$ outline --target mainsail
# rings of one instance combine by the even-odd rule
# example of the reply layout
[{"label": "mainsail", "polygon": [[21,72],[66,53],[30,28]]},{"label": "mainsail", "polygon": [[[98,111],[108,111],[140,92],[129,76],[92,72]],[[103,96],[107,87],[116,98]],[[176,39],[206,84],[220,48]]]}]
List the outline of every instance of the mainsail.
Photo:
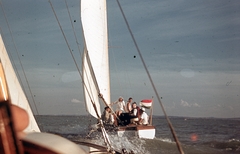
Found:
[{"label": "mainsail", "polygon": [[5,77],[5,78],[7,85],[8,95],[8,99],[10,99],[11,103],[16,105],[26,110],[28,113],[30,119],[29,120],[30,122],[28,126],[24,131],[27,132],[40,132],[39,128],[33,115],[32,111],[30,107],[27,99],[21,87],[17,77],[11,63],[9,58],[3,41],[1,35],[0,36],[0,63],[2,66]]},{"label": "mainsail", "polygon": [[107,25],[106,4],[106,0],[81,0],[81,16],[85,46],[83,57],[83,65],[82,63],[83,71],[83,80],[85,99],[86,104],[88,112],[95,117],[98,118],[97,114],[101,115],[100,105],[99,102],[98,95],[101,93],[106,102],[110,104],[110,90],[109,71],[108,48]]}]

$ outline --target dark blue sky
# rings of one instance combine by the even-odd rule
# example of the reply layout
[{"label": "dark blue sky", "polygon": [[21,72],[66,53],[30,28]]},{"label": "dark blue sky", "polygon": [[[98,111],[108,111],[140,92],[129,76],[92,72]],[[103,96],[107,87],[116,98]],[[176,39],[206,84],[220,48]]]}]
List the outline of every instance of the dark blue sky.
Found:
[{"label": "dark blue sky", "polygon": [[[240,2],[236,0],[224,1],[226,0],[198,1],[150,0],[152,1],[138,0],[125,1],[120,0],[127,19],[141,51],[147,66],[164,104],[168,115],[177,116],[223,117],[240,117],[240,33]],[[81,81],[61,32],[48,1],[13,1],[2,0],[2,6],[0,10],[0,27],[6,47],[21,77],[23,72],[19,64],[18,53],[32,91],[39,114],[86,114],[83,101]],[[119,96],[123,96],[126,101],[128,97],[133,97],[134,101],[138,102],[142,99],[156,97],[152,89],[139,57],[128,32],[116,2],[108,0],[109,44],[111,79],[111,98],[114,102]],[[72,30],[70,21],[64,1],[53,0],[52,3],[72,50],[81,66],[80,56]],[[79,1],[67,1],[71,15],[74,25],[81,51],[83,47],[80,19]],[[163,115],[160,106],[155,98],[154,114]],[[31,104],[33,104],[28,89],[25,89]],[[2,7],[3,6],[10,28],[8,28]],[[23,87],[26,88],[26,81],[23,77]],[[12,34],[14,42],[10,39]]]}]

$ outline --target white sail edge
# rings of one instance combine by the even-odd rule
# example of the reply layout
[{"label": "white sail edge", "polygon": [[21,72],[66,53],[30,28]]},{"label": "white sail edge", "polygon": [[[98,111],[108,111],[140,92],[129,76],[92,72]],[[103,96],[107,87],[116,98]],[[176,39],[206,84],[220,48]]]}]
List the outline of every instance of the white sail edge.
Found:
[{"label": "white sail edge", "polygon": [[[83,30],[83,34],[86,46],[87,47],[85,47],[88,53],[94,73],[97,81],[100,92],[107,103],[108,104],[110,104],[110,82],[109,71],[108,48],[107,25],[106,1],[107,0],[81,0],[81,17]],[[86,104],[90,104],[93,102],[89,102],[90,98],[85,98]],[[94,100],[96,104],[99,104],[99,102],[95,100]],[[84,66],[88,65],[87,63],[83,63]],[[84,68],[83,71],[87,70],[89,68]],[[85,92],[85,97],[90,97],[86,95],[86,90]],[[89,78],[89,73],[87,74],[84,75],[88,75],[87,78]],[[91,89],[93,85],[90,85]],[[98,93],[94,95],[98,96]],[[93,115],[95,113],[89,113]]]},{"label": "white sail edge", "polygon": [[12,65],[10,60],[6,49],[1,35],[0,33],[0,57],[1,61],[4,71],[7,84],[9,93],[9,96],[12,104],[16,105],[26,110],[29,116],[29,123],[28,127],[23,131],[25,132],[40,132],[40,130],[34,117],[31,109],[27,99],[21,87],[19,82]]},{"label": "white sail edge", "polygon": [[[85,47],[84,52],[82,59],[83,63],[82,65],[83,83],[84,95],[86,107],[87,111],[93,116],[98,119],[101,114],[100,104],[99,102],[98,95],[98,91],[94,81],[94,77],[95,78],[91,72],[91,67],[88,60],[87,59],[87,51]],[[95,104],[95,109],[94,107]]]}]

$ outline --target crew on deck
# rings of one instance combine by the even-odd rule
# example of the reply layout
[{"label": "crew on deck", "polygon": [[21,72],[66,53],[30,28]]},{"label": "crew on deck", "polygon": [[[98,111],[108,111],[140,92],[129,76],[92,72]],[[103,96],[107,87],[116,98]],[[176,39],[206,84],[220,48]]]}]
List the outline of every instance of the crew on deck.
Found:
[{"label": "crew on deck", "polygon": [[111,111],[110,107],[106,106],[108,107],[105,107],[105,109],[102,115],[101,116],[102,119],[104,124],[108,124],[112,125],[114,123],[114,119],[112,114]]},{"label": "crew on deck", "polygon": [[110,104],[110,105],[117,104],[116,112],[117,116],[120,116],[120,114],[126,111],[125,103],[123,99],[123,97],[118,97],[120,98],[116,101]]},{"label": "crew on deck", "polygon": [[133,99],[130,97],[127,102],[126,106],[126,110],[129,114],[131,112],[132,108],[132,104],[131,104]]},{"label": "crew on deck", "polygon": [[132,105],[132,110],[130,111],[131,121],[130,119],[131,123],[136,124],[138,121],[140,117],[139,116],[139,112],[140,108],[138,107],[136,102],[133,102]]},{"label": "crew on deck", "polygon": [[[119,99],[110,105],[117,104],[116,114],[114,116],[114,120],[111,122],[116,126],[121,125],[123,126],[131,124],[140,125],[148,125],[148,116],[146,112],[145,113],[145,108],[141,107],[143,108],[138,107],[136,102],[133,102],[131,105],[132,99],[131,97],[130,97],[127,102],[127,104],[125,107],[125,103],[122,97],[119,97]],[[107,108],[106,110],[110,110],[110,107],[109,109]],[[113,116],[112,113],[111,115]]]},{"label": "crew on deck", "polygon": [[143,107],[139,110],[140,118],[138,123],[141,125],[148,125],[149,124],[148,121],[149,117],[145,111],[145,107],[144,109]]}]

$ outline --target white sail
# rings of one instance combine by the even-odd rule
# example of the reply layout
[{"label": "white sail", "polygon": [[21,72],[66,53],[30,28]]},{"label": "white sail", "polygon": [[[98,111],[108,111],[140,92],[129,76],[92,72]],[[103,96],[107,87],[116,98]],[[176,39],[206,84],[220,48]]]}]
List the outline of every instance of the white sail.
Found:
[{"label": "white sail", "polygon": [[1,35],[0,36],[0,61],[2,65],[4,71],[8,89],[8,96],[11,101],[11,103],[16,105],[24,109],[28,112],[30,120],[29,120],[30,122],[28,126],[24,131],[27,132],[40,132],[39,128],[33,115],[32,111],[30,107],[27,99],[21,87],[17,77],[11,63],[9,58],[3,41]]},{"label": "white sail", "polygon": [[[107,103],[110,103],[110,90],[109,71],[108,48],[107,25],[106,4],[106,0],[81,0],[81,18],[82,22],[83,32],[85,43],[85,51],[83,59],[83,79],[85,98],[87,109],[90,114],[97,118],[96,112],[93,107],[92,100],[96,106],[96,109],[99,115],[101,115],[99,102],[97,97],[100,92]],[[94,83],[94,79],[96,76],[96,81],[98,86]],[[89,60],[86,59],[87,55],[89,55]],[[91,67],[93,70],[92,72]]]}]

